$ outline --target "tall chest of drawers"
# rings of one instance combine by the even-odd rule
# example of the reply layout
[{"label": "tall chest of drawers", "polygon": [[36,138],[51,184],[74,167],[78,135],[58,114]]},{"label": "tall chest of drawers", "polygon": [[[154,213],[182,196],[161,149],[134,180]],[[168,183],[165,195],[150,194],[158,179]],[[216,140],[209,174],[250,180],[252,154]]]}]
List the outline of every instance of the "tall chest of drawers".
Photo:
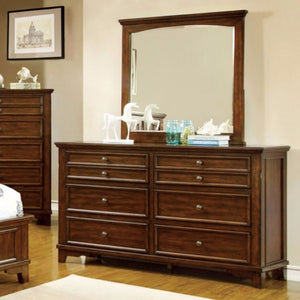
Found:
[{"label": "tall chest of drawers", "polygon": [[51,221],[51,115],[51,97],[52,89],[27,90],[16,90],[4,89],[0,91],[0,182],[12,187],[21,193],[24,209],[26,213],[34,214],[38,221],[38,224],[50,225]]},{"label": "tall chest of drawers", "polygon": [[263,275],[267,272],[277,278],[284,278],[284,268],[287,264],[286,249],[286,158],[289,147],[217,147],[175,146],[154,144],[113,145],[90,143],[55,143],[59,148],[59,238],[58,249],[60,262],[65,262],[67,255],[105,255],[163,263],[169,266],[182,265],[224,271],[243,277],[250,278],[254,286],[261,287]]}]

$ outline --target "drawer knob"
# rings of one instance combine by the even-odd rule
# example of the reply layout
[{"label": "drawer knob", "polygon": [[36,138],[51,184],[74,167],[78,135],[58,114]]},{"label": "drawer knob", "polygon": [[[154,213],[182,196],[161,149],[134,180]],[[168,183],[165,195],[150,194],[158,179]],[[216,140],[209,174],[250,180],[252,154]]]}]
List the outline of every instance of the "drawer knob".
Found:
[{"label": "drawer knob", "polygon": [[107,176],[109,174],[105,171],[102,171],[101,174],[103,176]]},{"label": "drawer knob", "polygon": [[198,247],[202,246],[203,243],[200,241],[196,241],[196,246]]},{"label": "drawer knob", "polygon": [[103,156],[102,159],[103,162],[107,162],[108,160],[108,158]]},{"label": "drawer knob", "polygon": [[103,237],[107,237],[108,235],[109,234],[105,231],[103,231],[102,234]]},{"label": "drawer knob", "polygon": [[104,202],[104,204],[108,203],[108,199],[107,198],[103,198],[101,200],[103,204]]},{"label": "drawer knob", "polygon": [[202,181],[203,179],[203,177],[199,175],[196,177],[197,182],[198,181]]},{"label": "drawer knob", "polygon": [[199,160],[197,160],[196,163],[196,165],[201,166],[199,165],[203,165],[203,161]]},{"label": "drawer knob", "polygon": [[198,204],[197,203],[196,208],[197,210],[201,210],[202,209],[202,205]]}]

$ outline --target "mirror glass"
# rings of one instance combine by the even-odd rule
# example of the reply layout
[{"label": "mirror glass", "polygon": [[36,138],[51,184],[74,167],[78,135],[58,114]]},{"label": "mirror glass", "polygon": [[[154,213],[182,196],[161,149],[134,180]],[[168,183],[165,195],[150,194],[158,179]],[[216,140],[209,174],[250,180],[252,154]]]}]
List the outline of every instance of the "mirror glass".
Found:
[{"label": "mirror glass", "polygon": [[180,26],[158,28],[131,33],[130,101],[139,104],[139,111],[143,111],[147,104],[157,104],[160,109],[152,112],[163,113],[167,115],[165,119],[192,120],[196,129],[212,118],[216,126],[229,119],[233,123],[233,99],[234,77],[234,26],[203,25],[186,25]]}]

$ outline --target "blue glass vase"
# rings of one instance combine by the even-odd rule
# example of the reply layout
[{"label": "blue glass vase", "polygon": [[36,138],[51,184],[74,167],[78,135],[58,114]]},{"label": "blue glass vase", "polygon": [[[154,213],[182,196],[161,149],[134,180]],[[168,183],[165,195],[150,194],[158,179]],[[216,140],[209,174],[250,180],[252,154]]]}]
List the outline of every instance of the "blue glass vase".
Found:
[{"label": "blue glass vase", "polygon": [[175,145],[180,143],[180,137],[181,133],[180,131],[180,127],[177,120],[168,120],[166,126],[166,143],[169,144],[175,144]]}]

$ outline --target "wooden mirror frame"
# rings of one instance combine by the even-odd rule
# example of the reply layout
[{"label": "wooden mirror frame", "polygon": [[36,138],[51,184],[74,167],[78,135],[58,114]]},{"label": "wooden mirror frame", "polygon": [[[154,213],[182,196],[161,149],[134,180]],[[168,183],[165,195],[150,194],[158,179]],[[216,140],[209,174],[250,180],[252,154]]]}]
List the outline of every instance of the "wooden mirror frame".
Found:
[{"label": "wooden mirror frame", "polygon": [[[131,34],[137,32],[158,28],[189,25],[211,25],[230,26],[234,27],[234,67],[233,102],[233,133],[231,136],[230,144],[235,145],[241,145],[245,144],[244,139],[244,20],[248,10],[239,10],[237,11],[231,11],[180,15],[156,17],[126,19],[118,20],[122,26],[122,105],[122,114],[125,105],[130,101],[130,79],[131,57]],[[142,132],[136,131],[130,133],[130,138],[135,140],[135,142],[156,142],[165,143],[165,132]],[[124,139],[127,134],[127,129],[124,123],[121,127],[121,135]]]}]

